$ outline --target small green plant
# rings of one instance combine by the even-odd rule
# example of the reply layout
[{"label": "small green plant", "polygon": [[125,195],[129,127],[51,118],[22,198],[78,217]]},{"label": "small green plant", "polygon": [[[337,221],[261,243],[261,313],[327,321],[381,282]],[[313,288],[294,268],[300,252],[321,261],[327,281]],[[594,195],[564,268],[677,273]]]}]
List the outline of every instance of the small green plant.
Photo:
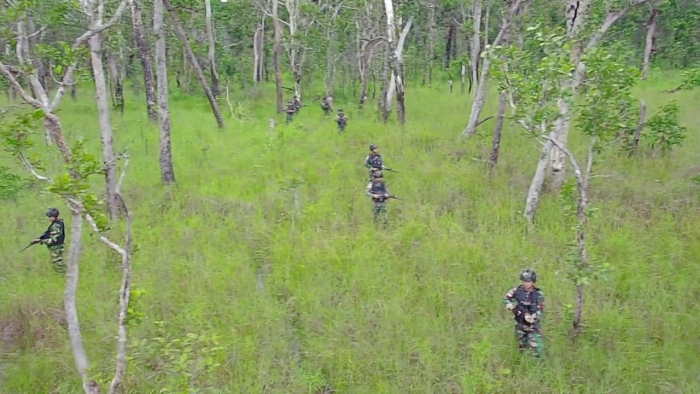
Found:
[{"label": "small green plant", "polygon": [[158,380],[163,386],[158,394],[202,393],[201,388],[208,386],[207,378],[222,366],[223,361],[226,357],[226,347],[221,345],[219,336],[215,334],[207,335],[203,334],[187,333],[184,338],[175,338],[166,331],[166,323],[162,321],[156,321],[157,333],[154,338],[131,342],[131,361],[151,370],[158,375]]},{"label": "small green plant", "polygon": [[17,175],[10,172],[9,168],[0,165],[0,200],[14,199],[21,190],[21,178]]},{"label": "small green plant", "polygon": [[676,101],[674,101],[663,106],[650,120],[645,123],[650,131],[644,134],[650,147],[655,150],[660,150],[663,154],[667,154],[676,147],[680,147],[687,136],[687,128],[679,124],[679,115],[680,108]]}]

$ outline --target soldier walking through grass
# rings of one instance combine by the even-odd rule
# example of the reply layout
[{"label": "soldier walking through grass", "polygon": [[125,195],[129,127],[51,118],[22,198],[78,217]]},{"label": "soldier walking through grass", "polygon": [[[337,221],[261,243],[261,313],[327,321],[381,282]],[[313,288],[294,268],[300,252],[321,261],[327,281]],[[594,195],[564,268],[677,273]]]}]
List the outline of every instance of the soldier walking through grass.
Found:
[{"label": "soldier walking through grass", "polygon": [[373,173],[373,178],[367,186],[367,195],[373,199],[373,206],[372,213],[375,224],[381,221],[385,227],[388,223],[388,218],[386,202],[391,197],[384,181],[382,171],[377,171]]},{"label": "soldier walking through grass", "polygon": [[332,107],[332,97],[328,96],[327,96],[322,99],[321,106],[322,110],[324,111],[324,115],[327,117],[331,115]]},{"label": "soldier walking through grass", "polygon": [[376,144],[370,144],[369,148],[371,153],[367,155],[365,161],[365,167],[369,169],[369,177],[370,183],[374,178],[373,174],[378,171],[389,170],[383,163],[382,158],[378,151],[378,148]]},{"label": "soldier walking through grass", "polygon": [[63,258],[65,235],[65,226],[63,220],[59,218],[59,210],[55,208],[50,208],[45,212],[50,222],[48,229],[38,238],[33,242],[46,244],[50,252],[51,260],[54,270],[59,273],[66,273],[66,267]]},{"label": "soldier walking through grass", "polygon": [[529,348],[536,357],[542,357],[544,346],[540,330],[545,306],[545,300],[543,292],[535,286],[537,279],[536,272],[530,269],[524,269],[520,275],[521,285],[508,291],[502,301],[506,309],[510,310],[514,314],[515,324],[515,333],[519,348],[524,351]]},{"label": "soldier walking through grass", "polygon": [[293,100],[290,100],[287,106],[285,111],[286,115],[286,123],[288,124],[292,122],[293,118],[297,111]]},{"label": "soldier walking through grass", "polygon": [[344,131],[347,124],[347,120],[348,120],[342,108],[338,108],[338,114],[336,118],[336,124],[337,122],[339,132],[343,132]]}]

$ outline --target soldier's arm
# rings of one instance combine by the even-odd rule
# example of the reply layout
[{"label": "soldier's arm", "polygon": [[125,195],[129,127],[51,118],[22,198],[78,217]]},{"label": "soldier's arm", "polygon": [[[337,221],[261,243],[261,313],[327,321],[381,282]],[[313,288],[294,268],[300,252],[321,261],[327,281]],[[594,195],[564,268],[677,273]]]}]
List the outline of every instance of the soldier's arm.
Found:
[{"label": "soldier's arm", "polygon": [[62,227],[59,223],[55,223],[50,226],[48,237],[46,241],[47,244],[52,244],[57,242],[59,236],[62,235],[63,231]]},{"label": "soldier's arm", "polygon": [[370,197],[373,197],[372,192],[372,182],[369,182],[366,189],[366,195]]},{"label": "soldier's arm", "polygon": [[365,160],[365,164],[364,164],[367,169],[371,168],[370,159],[370,155],[367,155]]},{"label": "soldier's arm", "polygon": [[510,304],[515,302],[514,294],[517,289],[518,288],[512,288],[505,294],[502,300],[502,304],[506,307]]},{"label": "soldier's arm", "polygon": [[536,315],[537,315],[537,319],[540,320],[542,319],[544,315],[545,306],[545,297],[542,291],[540,289],[538,296],[537,310]]}]

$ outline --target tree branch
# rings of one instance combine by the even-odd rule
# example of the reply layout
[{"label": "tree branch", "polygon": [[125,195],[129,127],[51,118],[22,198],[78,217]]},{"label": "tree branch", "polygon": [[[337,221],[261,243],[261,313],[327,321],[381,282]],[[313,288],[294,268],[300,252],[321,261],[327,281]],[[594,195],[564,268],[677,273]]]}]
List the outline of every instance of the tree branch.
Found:
[{"label": "tree branch", "polygon": [[43,176],[38,173],[35,168],[22,153],[18,153],[17,157],[20,161],[31,174],[38,179],[42,181],[49,182],[47,183],[53,184],[53,180],[49,177]]},{"label": "tree branch", "polygon": [[13,74],[5,64],[0,60],[0,71],[15,91],[28,103],[38,109],[42,108],[42,104],[37,100],[27,93],[19,83]]},{"label": "tree branch", "polygon": [[[104,31],[118,22],[122,15],[126,7],[128,0],[121,0],[119,5],[110,19],[105,23],[101,23],[96,26],[92,26],[74,41],[72,48],[73,50],[77,50],[87,42],[91,37]],[[67,67],[67,68],[62,81],[59,86],[49,107],[47,110],[51,112],[57,107],[65,92],[67,86],[70,86],[73,79],[74,72],[77,65],[77,61]]]}]

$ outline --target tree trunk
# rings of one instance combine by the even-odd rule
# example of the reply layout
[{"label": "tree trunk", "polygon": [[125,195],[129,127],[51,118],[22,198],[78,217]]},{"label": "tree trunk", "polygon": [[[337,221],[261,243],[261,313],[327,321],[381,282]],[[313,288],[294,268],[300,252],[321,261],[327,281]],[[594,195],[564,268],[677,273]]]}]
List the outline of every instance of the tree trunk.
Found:
[{"label": "tree trunk", "polygon": [[119,207],[114,192],[117,182],[114,143],[109,108],[109,104],[107,87],[102,59],[102,41],[100,35],[96,34],[91,37],[88,41],[91,53],[91,59],[96,91],[95,96],[97,104],[103,158],[105,165],[105,174],[106,194],[107,210],[110,218],[113,219],[117,217],[119,213]]},{"label": "tree trunk", "polygon": [[390,112],[388,106],[388,93],[390,84],[389,80],[391,76],[391,69],[389,64],[389,60],[391,49],[389,45],[385,45],[382,66],[382,72],[381,95],[379,103],[379,109],[383,122],[387,124]]},{"label": "tree trunk", "polygon": [[66,316],[69,337],[77,370],[82,379],[83,384],[83,388],[86,394],[100,393],[99,387],[89,376],[90,363],[83,343],[77,309],[76,300],[79,278],[79,258],[81,250],[83,219],[79,212],[71,206],[72,215],[71,236],[66,276],[66,286],[64,296],[64,305]]},{"label": "tree trunk", "polygon": [[647,80],[650,70],[650,64],[651,58],[654,48],[655,35],[657,27],[657,22],[659,11],[655,9],[653,9],[649,20],[646,24],[646,40],[642,70],[642,77]]},{"label": "tree trunk", "polygon": [[[471,74],[472,84],[479,84],[481,81],[478,74],[480,60],[481,44],[481,38],[480,40],[481,30],[482,12],[483,4],[482,0],[474,0],[474,3],[472,7],[472,25],[473,29],[470,47],[471,63]],[[473,101],[476,102],[479,94],[478,89],[473,92]]]},{"label": "tree trunk", "polygon": [[498,111],[494,133],[491,150],[487,164],[490,170],[497,164],[500,151],[500,145],[502,136],[502,132],[505,118],[505,113],[507,105],[507,95],[504,91],[500,94]]},{"label": "tree trunk", "polygon": [[209,43],[208,44],[208,59],[212,83],[211,86],[213,97],[219,97],[219,76],[216,67],[216,46],[212,16],[211,0],[205,0],[205,18],[206,30]]},{"label": "tree trunk", "polygon": [[112,88],[114,92],[114,101],[113,106],[119,109],[122,116],[124,112],[124,108],[123,83],[123,74],[120,67],[118,66],[116,57],[113,51],[107,50],[108,71],[110,78]]},{"label": "tree trunk", "polygon": [[[405,101],[404,82],[402,73],[402,69],[399,56],[401,55],[397,48],[395,33],[394,9],[392,0],[384,0],[387,23],[387,28],[388,60],[389,65],[393,74],[393,80],[395,85],[397,100],[397,117],[401,125],[405,124]],[[408,34],[413,18],[411,15],[401,36],[405,39],[404,33]],[[387,95],[386,111],[388,112],[389,101],[390,97],[389,91]]]},{"label": "tree trunk", "polygon": [[637,152],[642,133],[646,120],[646,115],[647,107],[645,101],[641,99],[641,106],[640,115],[637,127],[633,136],[632,147],[629,154],[630,157],[636,154]]},{"label": "tree trunk", "polygon": [[[473,81],[478,85],[475,91],[468,123],[463,132],[464,136],[469,137],[473,136],[479,123],[479,118],[484,107],[487,99],[490,87],[490,80],[489,76],[490,68],[490,60],[484,57],[481,68],[481,76]],[[496,46],[501,45],[501,41],[505,41],[505,45],[509,44],[510,28],[523,0],[514,0],[511,4],[507,14],[503,19],[498,33],[491,46]],[[478,37],[475,37],[474,42],[478,41]]]},{"label": "tree trunk", "polygon": [[[543,185],[546,175],[546,171],[550,161],[550,156],[553,144],[549,139],[544,144],[541,155],[539,160],[527,194],[525,212],[524,216],[530,225],[534,225],[534,218],[536,214],[539,203]],[[549,138],[555,138],[556,134],[553,132],[549,134]]]},{"label": "tree trunk", "polygon": [[447,31],[445,43],[444,62],[444,68],[449,69],[451,61],[451,53],[452,41],[454,34],[455,27],[454,23],[450,23]]},{"label": "tree trunk", "polygon": [[158,117],[156,107],[156,101],[154,79],[153,72],[149,50],[142,18],[142,13],[140,0],[130,0],[131,11],[132,15],[132,21],[134,32],[134,39],[137,46],[144,75],[144,83],[147,109],[148,119],[153,122],[157,121]]},{"label": "tree trunk", "polygon": [[273,59],[275,76],[277,111],[278,115],[284,111],[284,103],[282,82],[281,59],[282,46],[281,45],[281,24],[279,18],[279,0],[272,0],[272,15],[274,27]]},{"label": "tree trunk", "polygon": [[171,5],[170,0],[162,0],[164,6],[167,10],[172,21],[175,33],[181,42],[184,50],[192,66],[195,70],[197,76],[211,107],[213,113],[216,119],[219,129],[224,129],[225,125],[217,102],[208,83],[201,67],[190,45],[185,31],[182,26],[176,9]]},{"label": "tree trunk", "polygon": [[171,126],[169,114],[169,89],[166,50],[166,32],[164,26],[164,17],[163,0],[154,0],[154,32],[156,37],[155,50],[156,67],[157,87],[158,91],[157,98],[158,107],[157,118],[160,132],[159,143],[160,147],[159,152],[159,161],[161,172],[161,179],[164,184],[175,183],[175,177],[171,149]]},{"label": "tree trunk", "polygon": [[[400,70],[403,70],[403,59],[402,54],[404,46],[405,41],[410,30],[412,25],[413,18],[410,16],[407,22],[403,29],[398,41],[397,45],[391,50],[389,59],[395,57],[398,62],[398,66]],[[392,66],[392,74],[393,78],[390,80],[386,103],[388,113],[392,111],[391,110],[394,95],[397,90],[396,87],[396,79],[395,74]]]}]

